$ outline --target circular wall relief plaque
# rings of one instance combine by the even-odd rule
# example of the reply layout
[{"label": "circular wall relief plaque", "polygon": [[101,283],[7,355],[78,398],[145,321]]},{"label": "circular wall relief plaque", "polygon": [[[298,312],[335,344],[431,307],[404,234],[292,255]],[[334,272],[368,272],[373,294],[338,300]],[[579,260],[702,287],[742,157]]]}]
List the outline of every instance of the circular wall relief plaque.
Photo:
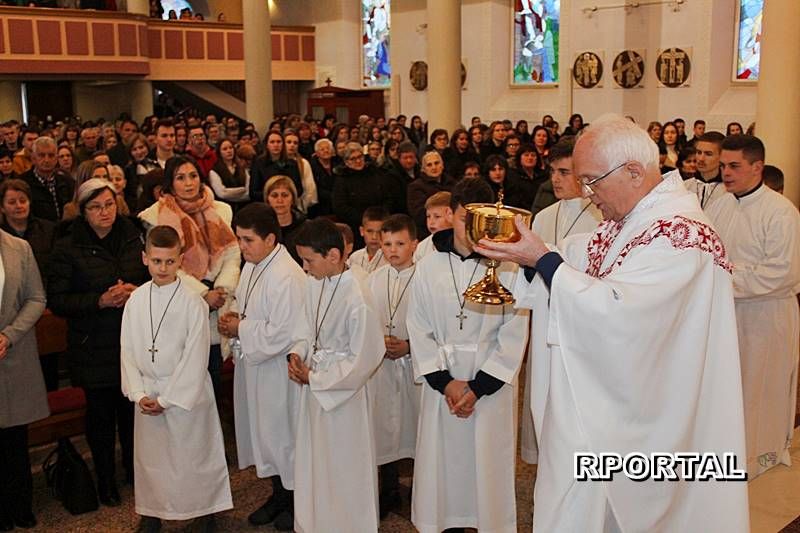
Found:
[{"label": "circular wall relief plaque", "polygon": [[577,56],[573,65],[573,78],[578,85],[583,88],[592,88],[598,85],[603,76],[603,65],[599,56],[592,52],[586,51]]},{"label": "circular wall relief plaque", "polygon": [[613,64],[613,77],[615,81],[620,87],[627,88],[632,88],[639,85],[644,76],[645,69],[644,60],[641,54],[633,50],[625,50],[617,55]]},{"label": "circular wall relief plaque", "polygon": [[656,60],[655,65],[656,76],[662,84],[668,87],[678,87],[684,84],[689,78],[691,67],[691,60],[688,53],[682,49],[673,47],[662,51]]}]

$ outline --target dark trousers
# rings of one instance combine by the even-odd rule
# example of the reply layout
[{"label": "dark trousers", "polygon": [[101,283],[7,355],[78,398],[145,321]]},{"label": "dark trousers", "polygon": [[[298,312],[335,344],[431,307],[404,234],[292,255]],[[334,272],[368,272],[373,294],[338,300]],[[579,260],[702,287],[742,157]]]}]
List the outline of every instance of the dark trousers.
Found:
[{"label": "dark trousers", "polygon": [[118,432],[122,454],[122,462],[127,474],[132,480],[133,474],[133,420],[134,412],[132,403],[122,395],[118,387],[108,388],[85,389],[87,403],[86,418],[86,438],[91,450],[98,482],[99,488],[105,488],[115,483],[115,433]]},{"label": "dark trousers", "polygon": [[293,491],[285,488],[282,483],[279,475],[271,476],[273,493],[272,498],[284,508],[293,508]]},{"label": "dark trousers", "polygon": [[398,462],[396,461],[379,466],[379,472],[380,484],[379,491],[381,496],[386,496],[399,490],[399,473]]},{"label": "dark trousers", "polygon": [[10,515],[22,514],[31,511],[32,501],[32,479],[30,463],[28,452],[28,438],[27,425],[20,425],[0,429],[0,510]]},{"label": "dark trousers", "polygon": [[221,350],[221,346],[218,344],[214,344],[210,346],[208,367],[208,371],[210,375],[214,391],[215,399],[218,405],[221,400],[221,372],[223,364]]}]

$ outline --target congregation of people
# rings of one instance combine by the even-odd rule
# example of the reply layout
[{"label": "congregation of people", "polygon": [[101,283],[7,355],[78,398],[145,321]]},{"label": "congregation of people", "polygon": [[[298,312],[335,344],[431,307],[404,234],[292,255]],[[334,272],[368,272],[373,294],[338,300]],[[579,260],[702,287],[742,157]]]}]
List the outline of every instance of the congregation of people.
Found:
[{"label": "congregation of people", "polygon": [[[359,117],[353,125],[287,113],[277,118],[262,135],[247,121],[191,111],[175,117],[22,124],[16,119],[0,124],[0,291],[0,368],[4,376],[0,406],[0,530],[35,526],[26,426],[49,415],[33,327],[46,308],[66,320],[70,381],[86,393],[86,430],[101,504],[120,505],[119,481],[132,484],[141,531],[159,531],[163,520],[197,519],[206,532],[216,530],[214,515],[233,507],[219,414],[224,360],[234,361],[233,399],[237,464],[271,480],[272,492],[247,518],[252,525],[302,532],[376,531],[381,520],[401,505],[398,461],[413,458],[412,524],[421,532],[516,531],[515,466],[518,433],[523,461],[538,465],[533,526],[540,531],[669,530],[696,523],[696,530],[747,531],[747,496],[745,483],[644,483],[574,484],[573,451],[733,452],[751,480],[777,464],[790,464],[800,342],[800,213],[782,193],[784,175],[767,161],[754,127],[731,123],[724,134],[679,118],[641,128],[629,117],[602,118],[590,125],[575,113],[563,128],[548,114],[537,124],[473,117],[468,128],[429,130],[421,117]],[[517,244],[471,243],[466,233],[466,205],[498,202],[534,213]],[[518,297],[515,306],[478,305],[462,294],[486,273],[485,256],[503,259],[497,277]],[[522,417],[516,417],[517,392],[525,397]],[[117,474],[117,440],[123,472]]]}]

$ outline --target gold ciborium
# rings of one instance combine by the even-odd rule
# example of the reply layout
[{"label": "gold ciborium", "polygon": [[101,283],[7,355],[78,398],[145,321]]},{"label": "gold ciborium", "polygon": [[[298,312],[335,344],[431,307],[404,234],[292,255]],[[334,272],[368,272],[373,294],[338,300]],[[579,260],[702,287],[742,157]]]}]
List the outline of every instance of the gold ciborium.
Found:
[{"label": "gold ciborium", "polygon": [[[503,197],[500,193],[497,203],[475,203],[464,206],[467,212],[465,221],[467,238],[473,246],[483,237],[495,242],[516,242],[521,238],[514,222],[516,215],[522,215],[524,224],[529,226],[533,214],[527,210],[502,205]],[[495,305],[513,304],[515,300],[511,292],[502,285],[496,275],[496,269],[501,262],[493,259],[487,259],[487,271],[483,278],[469,287],[464,293],[464,297],[476,303]]]}]

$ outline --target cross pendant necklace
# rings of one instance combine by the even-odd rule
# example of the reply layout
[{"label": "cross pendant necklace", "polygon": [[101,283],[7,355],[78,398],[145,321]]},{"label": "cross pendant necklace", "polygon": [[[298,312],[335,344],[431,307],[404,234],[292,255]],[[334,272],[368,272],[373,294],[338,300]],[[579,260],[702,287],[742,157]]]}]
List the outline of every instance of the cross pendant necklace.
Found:
[{"label": "cross pendant necklace", "polygon": [[253,275],[257,265],[253,265],[245,292],[245,296],[242,310],[240,320],[245,320],[247,308],[251,295],[255,288],[260,278],[269,267],[272,261],[277,257],[281,250],[279,247],[273,256],[262,269],[253,282]]},{"label": "cross pendant necklace", "polygon": [[325,283],[326,278],[323,278],[317,307],[315,315],[315,338],[313,344],[313,352],[316,353],[319,348],[319,339],[324,321],[331,306],[342,277],[343,277],[344,271],[342,271],[337,279],[329,301],[320,320],[319,319],[319,314],[321,306]]},{"label": "cross pendant necklace", "polygon": [[[387,301],[389,308],[389,320],[387,325],[386,323],[387,332],[388,336],[392,336],[392,330],[395,329],[393,322],[394,317],[411,282],[415,273],[416,265],[414,265],[414,269],[400,294],[397,302],[393,304],[391,296],[390,285],[390,268],[387,272]],[[398,274],[398,281],[399,279],[399,272]]]},{"label": "cross pendant necklace", "polygon": [[[466,302],[466,297],[462,296],[462,292],[459,289],[457,284],[453,266],[452,263],[452,254],[448,254],[448,259],[457,300],[459,302],[460,312],[456,317],[459,321],[459,330],[463,330],[463,322],[468,316],[464,313],[464,309]],[[476,260],[475,267],[471,276],[467,284],[467,289],[471,286],[480,261]]]},{"label": "cross pendant necklace", "polygon": [[151,337],[151,347],[147,350],[151,355],[151,362],[154,363],[155,359],[155,354],[159,351],[155,346],[156,340],[170,305],[172,302],[180,286],[181,282],[180,278],[178,278],[176,286],[172,294],[169,299],[160,319],[158,325],[154,330],[152,307],[152,289],[153,285],[152,281],[149,290],[149,308]]}]

